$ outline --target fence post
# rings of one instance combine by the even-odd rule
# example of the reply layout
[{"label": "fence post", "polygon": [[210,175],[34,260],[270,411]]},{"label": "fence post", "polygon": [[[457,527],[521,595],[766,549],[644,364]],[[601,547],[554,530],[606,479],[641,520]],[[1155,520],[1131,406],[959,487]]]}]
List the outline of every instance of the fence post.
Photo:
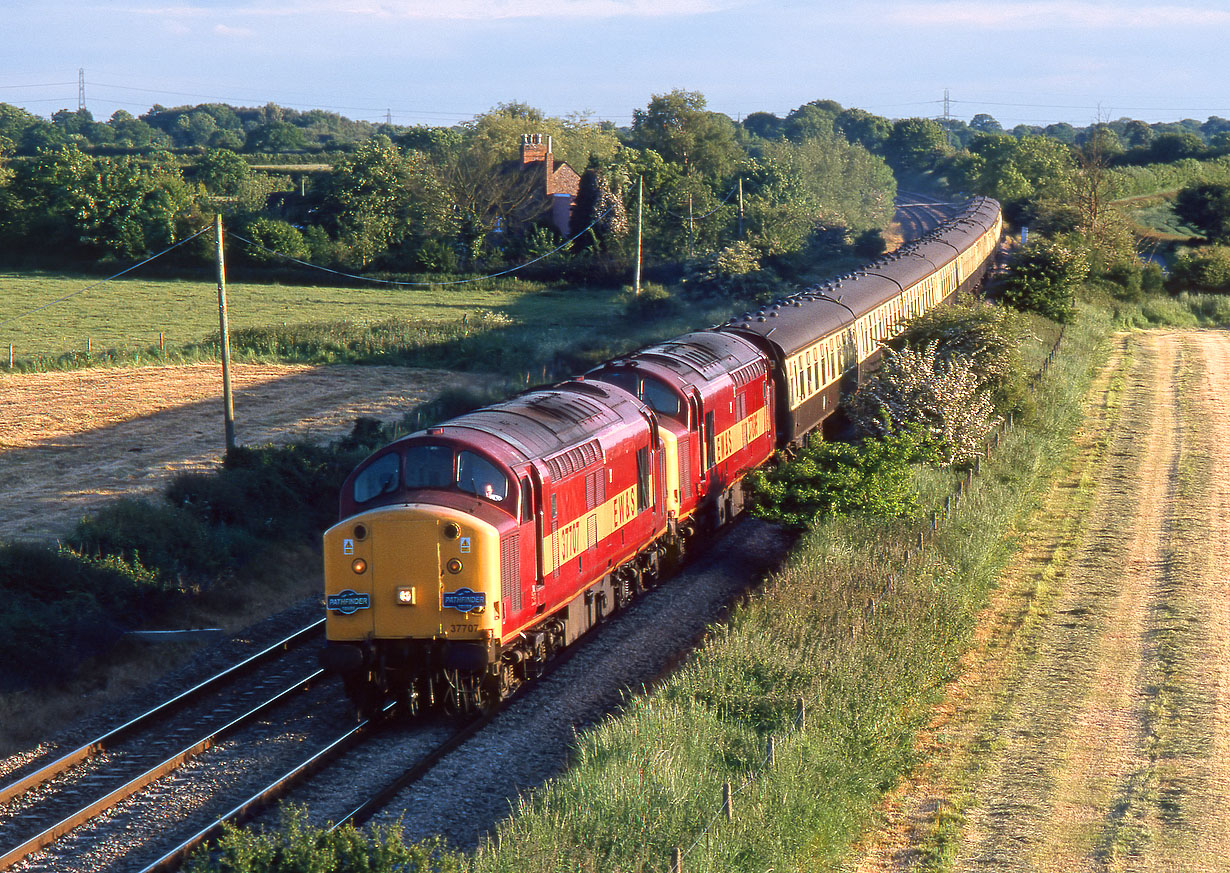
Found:
[{"label": "fence post", "polygon": [[9,345],[9,368],[12,369],[14,362],[14,346],[11,342]]},{"label": "fence post", "polygon": [[159,335],[159,346],[160,354],[165,351],[164,340],[164,334],[160,330]]},{"label": "fence post", "polygon": [[796,723],[799,729],[803,729],[805,725],[805,699],[800,695],[797,699],[796,708]]},{"label": "fence post", "polygon": [[671,869],[671,873],[683,873],[683,861],[682,852],[679,847],[675,847],[672,852]]},{"label": "fence post", "polygon": [[773,735],[769,735],[767,739],[766,760],[767,766],[772,767],[775,761],[775,741]]},{"label": "fence post", "polygon": [[723,811],[727,821],[733,820],[733,800],[731,783],[729,781],[724,783],[723,788]]}]

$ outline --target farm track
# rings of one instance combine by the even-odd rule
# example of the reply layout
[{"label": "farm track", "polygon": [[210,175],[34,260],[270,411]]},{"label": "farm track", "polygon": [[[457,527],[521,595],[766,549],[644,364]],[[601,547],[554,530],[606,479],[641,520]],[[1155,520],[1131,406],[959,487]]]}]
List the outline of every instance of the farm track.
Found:
[{"label": "farm track", "polygon": [[887,806],[884,827],[867,841],[859,871],[923,869],[1089,871],[1230,869],[1230,824],[1222,808],[1230,782],[1230,608],[1225,599],[1230,549],[1230,410],[1230,335],[1222,331],[1148,332],[1122,337],[1089,398],[1090,414],[1069,467],[1026,532],[1019,555],[982,619],[979,638],[924,742],[931,763],[907,782]]}]

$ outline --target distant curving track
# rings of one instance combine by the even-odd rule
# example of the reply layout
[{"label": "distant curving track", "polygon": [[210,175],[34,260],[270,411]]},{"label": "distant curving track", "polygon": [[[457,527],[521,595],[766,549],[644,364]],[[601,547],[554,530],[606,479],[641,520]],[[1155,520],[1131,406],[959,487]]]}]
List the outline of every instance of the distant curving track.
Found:
[{"label": "distant curving track", "polygon": [[898,192],[895,219],[901,230],[903,238],[906,242],[923,237],[944,221],[954,216],[958,210],[957,206],[929,195],[902,190]]}]

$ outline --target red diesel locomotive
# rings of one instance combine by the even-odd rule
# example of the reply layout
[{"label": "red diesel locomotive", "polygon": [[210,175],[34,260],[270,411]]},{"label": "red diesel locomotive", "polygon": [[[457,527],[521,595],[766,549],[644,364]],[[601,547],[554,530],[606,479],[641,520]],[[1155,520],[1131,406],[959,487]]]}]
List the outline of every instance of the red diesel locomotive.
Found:
[{"label": "red diesel locomotive", "polygon": [[340,522],[324,534],[327,640],[321,664],[343,676],[347,693],[363,715],[394,698],[412,709],[434,703],[462,713],[483,710],[541,671],[547,660],[661,576],[666,566],[680,561],[697,535],[722,525],[743,507],[742,479],[780,447],[796,442],[830,416],[903,319],[948,300],[979,282],[1002,232],[998,203],[979,198],[930,236],[839,280],[799,292],[712,330],[691,333],[606,363],[580,378],[513,398],[397,440],[360,464],[341,487]]}]

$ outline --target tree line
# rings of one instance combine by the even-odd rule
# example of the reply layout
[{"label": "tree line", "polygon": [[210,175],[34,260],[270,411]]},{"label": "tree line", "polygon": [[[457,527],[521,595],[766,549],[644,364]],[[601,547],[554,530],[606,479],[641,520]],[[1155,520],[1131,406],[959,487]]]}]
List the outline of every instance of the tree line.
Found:
[{"label": "tree line", "polygon": [[[235,260],[252,268],[287,267],[289,258],[351,272],[471,274],[508,268],[558,250],[570,235],[581,234],[540,267],[577,281],[626,281],[635,257],[634,219],[640,206],[645,262],[695,284],[754,285],[766,276],[794,280],[833,256],[871,257],[883,248],[878,231],[890,222],[898,178],[952,194],[982,193],[1002,200],[1012,221],[1052,234],[1083,233],[1095,249],[1131,249],[1128,228],[1106,206],[1116,168],[1151,157],[1182,161],[1230,150],[1230,120],[1154,125],[1126,119],[1078,128],[1063,124],[1006,131],[988,114],[965,122],[916,118],[893,120],[828,100],[813,100],[782,116],[759,111],[737,121],[710,109],[700,92],[677,90],[653,96],[625,128],[581,116],[553,117],[523,103],[506,103],[457,126],[373,125],[319,110],[301,112],[276,106],[240,108],[219,104],[153,109],[138,118],[121,111],[99,123],[86,111],[61,110],[49,121],[0,103],[0,242],[13,266],[70,266],[132,261],[169,248],[222,212],[229,228],[252,242]],[[568,235],[529,208],[536,195],[533,174],[515,172],[523,133],[551,136],[555,162],[567,162],[582,178]],[[179,252],[180,261],[197,262],[210,255],[204,245]]]}]

